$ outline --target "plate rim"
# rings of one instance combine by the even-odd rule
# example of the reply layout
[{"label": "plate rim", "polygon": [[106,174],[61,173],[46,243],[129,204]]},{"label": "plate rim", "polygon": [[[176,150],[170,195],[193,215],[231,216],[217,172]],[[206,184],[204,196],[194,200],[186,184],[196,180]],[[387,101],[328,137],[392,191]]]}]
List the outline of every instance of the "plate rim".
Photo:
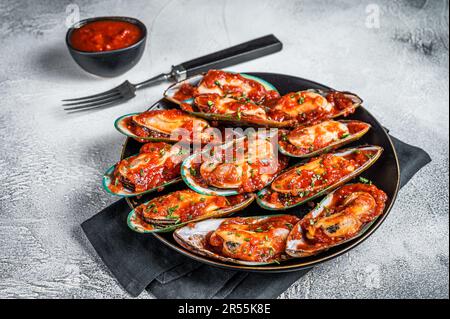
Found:
[{"label": "plate rim", "polygon": [[[202,263],[212,266],[224,269],[262,273],[277,273],[298,271],[311,268],[315,266],[334,259],[344,254],[358,246],[371,236],[384,222],[387,217],[390,213],[396,201],[400,186],[400,167],[397,153],[392,140],[382,124],[362,105],[358,107],[363,109],[381,128],[391,147],[394,157],[397,171],[396,186],[389,206],[385,208],[385,211],[363,235],[349,242],[348,246],[329,255],[321,257],[312,261],[306,261],[288,265],[279,264],[262,266],[248,266],[229,264],[199,256],[171,242],[157,233],[150,234],[172,249],[176,252]],[[332,88],[315,81],[292,75],[278,73],[264,72],[241,72],[247,74],[256,76],[265,75],[287,77],[294,78],[327,89],[332,89]],[[123,145],[120,158],[123,159],[128,143],[131,138],[127,137]],[[153,108],[166,98],[163,97],[150,106],[149,110]],[[128,196],[125,199],[130,208],[135,209]]]}]

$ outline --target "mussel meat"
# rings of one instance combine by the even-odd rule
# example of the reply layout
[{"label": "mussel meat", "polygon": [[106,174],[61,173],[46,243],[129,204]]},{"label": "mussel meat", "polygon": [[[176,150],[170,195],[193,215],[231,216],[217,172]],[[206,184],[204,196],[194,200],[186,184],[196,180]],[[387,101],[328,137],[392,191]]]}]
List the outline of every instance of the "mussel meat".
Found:
[{"label": "mussel meat", "polygon": [[194,97],[204,94],[214,94],[223,97],[229,97],[237,99],[242,98],[247,99],[258,104],[279,98],[279,94],[275,87],[266,81],[250,75],[221,71],[223,70],[209,70],[206,74],[194,76],[183,81],[175,84],[168,88],[164,94],[166,98],[178,104],[191,102]]},{"label": "mussel meat", "polygon": [[357,176],[370,167],[381,155],[383,148],[378,146],[362,146],[338,151],[333,153],[323,154],[306,162],[303,162],[288,169],[275,178],[270,186],[261,191],[258,195],[258,204],[265,209],[276,210],[282,210],[302,204],[328,192],[336,188]]},{"label": "mussel meat", "polygon": [[209,127],[209,123],[205,120],[189,114],[178,109],[168,109],[166,110],[151,110],[141,113],[134,113],[125,115],[119,118],[115,122],[115,126],[122,134],[139,140],[150,141],[177,142],[181,140],[187,142],[191,142],[196,137],[203,141],[209,138],[203,135],[204,131]]},{"label": "mussel meat", "polygon": [[315,124],[325,120],[335,118],[339,116],[346,116],[354,112],[357,107],[361,105],[362,99],[355,94],[347,92],[316,90],[309,90],[289,93],[283,96],[274,103],[268,104],[271,108],[267,115],[274,120],[277,120],[289,118],[297,120],[299,124],[306,125]]},{"label": "mussel meat", "polygon": [[126,158],[110,168],[105,174],[103,178],[103,185],[106,191],[112,194],[124,197],[135,196],[154,191],[168,185],[181,181],[180,174],[181,161],[189,155],[189,151],[180,145],[173,145],[163,142],[150,142],[141,147],[139,154]]},{"label": "mussel meat", "polygon": [[301,126],[291,131],[280,130],[279,135],[279,146],[280,152],[288,156],[301,158],[306,157],[310,157],[318,155],[340,147],[359,139],[370,130],[371,125],[357,120],[343,121],[328,120],[311,126]]},{"label": "mussel meat", "polygon": [[203,220],[209,218],[215,218],[227,216],[235,212],[243,209],[252,203],[255,197],[255,194],[243,194],[230,197],[202,195],[195,192],[189,189],[176,191],[160,197],[155,198],[135,208],[128,216],[128,226],[135,231],[142,233],[159,232],[164,232],[171,231],[188,223]]},{"label": "mussel meat", "polygon": [[245,265],[263,265],[281,261],[287,259],[285,253],[286,241],[290,232],[293,227],[299,220],[296,216],[290,215],[275,215],[271,216],[243,217],[216,219],[211,219],[187,225],[174,231],[174,238],[180,245],[189,250],[198,254],[223,261]]},{"label": "mussel meat", "polygon": [[294,120],[285,121],[281,118],[275,121],[267,115],[268,108],[263,105],[268,104],[274,104],[280,96],[277,90],[269,83],[259,78],[250,75],[226,72],[218,70],[211,70],[204,75],[196,76],[179,83],[172,85],[165,93],[165,97],[171,101],[177,103],[185,111],[195,116],[204,118],[215,121],[224,121],[232,124],[239,125],[270,127],[290,127],[296,124]]},{"label": "mussel meat", "polygon": [[284,155],[279,154],[267,135],[263,134],[250,137],[246,137],[237,141],[223,145],[214,149],[215,153],[211,156],[211,151],[207,149],[200,153],[192,155],[185,160],[181,167],[181,174],[183,179],[189,187],[195,191],[203,194],[227,196],[257,191],[268,185],[279,172],[287,166],[288,160]]},{"label": "mussel meat", "polygon": [[286,246],[286,253],[293,257],[304,257],[314,255],[337,245],[342,244],[363,234],[377,217],[383,213],[387,199],[387,195],[383,191],[372,185],[358,183],[343,186],[328,195],[309,213],[296,224],[289,235]]}]

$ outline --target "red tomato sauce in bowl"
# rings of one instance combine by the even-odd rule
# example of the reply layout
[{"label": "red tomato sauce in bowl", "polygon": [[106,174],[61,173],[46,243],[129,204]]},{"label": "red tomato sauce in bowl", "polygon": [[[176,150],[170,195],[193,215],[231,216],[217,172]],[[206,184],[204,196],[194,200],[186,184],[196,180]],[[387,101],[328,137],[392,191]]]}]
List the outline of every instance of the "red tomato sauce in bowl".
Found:
[{"label": "red tomato sauce in bowl", "polygon": [[111,51],[128,47],[136,43],[143,37],[144,33],[140,27],[130,22],[114,20],[102,20],[90,22],[73,31],[70,37],[70,43],[73,48],[80,51],[93,52]]}]

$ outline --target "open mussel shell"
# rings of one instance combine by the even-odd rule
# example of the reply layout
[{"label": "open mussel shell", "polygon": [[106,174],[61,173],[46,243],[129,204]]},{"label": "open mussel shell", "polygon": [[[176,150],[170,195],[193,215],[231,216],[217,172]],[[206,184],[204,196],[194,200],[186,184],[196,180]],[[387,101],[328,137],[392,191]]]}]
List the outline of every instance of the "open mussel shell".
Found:
[{"label": "open mussel shell", "polygon": [[[182,101],[176,99],[175,96],[176,92],[185,84],[189,84],[193,86],[198,86],[204,75],[197,75],[182,81],[174,84],[167,89],[164,93],[164,97],[170,101],[179,105],[183,104],[187,104],[191,105],[191,109],[183,108],[184,111],[194,116],[202,118],[211,121],[216,121],[225,122],[228,124],[235,126],[247,126],[270,127],[278,128],[291,127],[297,122],[293,121],[285,121],[281,122],[272,120],[242,115],[227,114],[207,113],[199,111],[194,104],[194,99],[192,98]],[[259,83],[264,86],[265,90],[279,92],[272,84],[258,77],[241,73],[241,76]]]},{"label": "open mussel shell", "polygon": [[[205,150],[199,153],[195,153],[184,160],[181,166],[181,176],[183,180],[187,185],[190,188],[198,193],[205,195],[209,195],[230,196],[237,195],[240,193],[235,189],[228,189],[218,188],[210,185],[204,186],[199,184],[194,178],[195,174],[201,174],[195,170],[192,164],[201,156],[210,150]],[[227,147],[232,147],[233,142],[229,142],[217,148],[224,149]],[[243,139],[244,137],[239,138]]]},{"label": "open mussel shell", "polygon": [[[212,151],[207,148],[201,152],[195,153],[184,160],[181,166],[181,175],[183,180],[191,189],[200,194],[209,195],[231,196],[243,193],[239,189],[240,185],[212,185],[207,183],[201,176],[201,168],[195,166],[199,163],[204,164],[203,156],[207,154],[205,153]],[[225,151],[230,148],[235,148],[236,146],[235,142],[242,141],[247,138],[254,137],[255,134],[257,135],[257,141],[265,141],[269,138],[273,137],[275,133],[272,131],[261,133],[250,133],[250,135],[241,137],[237,137],[235,141],[232,141],[216,147],[214,150],[217,152]],[[260,180],[264,180],[264,185],[270,184],[276,176],[277,174],[273,173],[269,174]],[[280,167],[285,167],[285,164],[279,160],[277,165],[283,165]],[[251,156],[247,152],[245,156]],[[265,156],[272,158],[270,154]],[[248,192],[252,192],[250,189]]]},{"label": "open mussel shell", "polygon": [[[210,249],[207,244],[207,236],[212,232],[219,228],[219,226],[228,218],[221,218],[219,219],[210,219],[187,225],[174,231],[173,236],[177,243],[186,249],[199,255],[205,256],[212,259],[216,259],[224,262],[250,266],[261,266],[280,262],[281,261],[289,259],[289,256],[285,255],[281,255],[279,258],[263,262],[257,262],[234,259],[234,258],[223,256]],[[259,221],[276,215],[264,216],[248,217]]]},{"label": "open mussel shell", "polygon": [[[205,74],[200,74],[188,78],[182,81],[175,83],[168,88],[164,93],[164,97],[168,100],[177,104],[180,105],[181,103],[192,104],[193,98],[188,99],[183,101],[177,100],[174,96],[184,84],[188,84],[195,87],[199,85]],[[241,76],[259,83],[264,86],[265,90],[272,90],[279,92],[272,84],[258,77],[242,73],[240,73]]]},{"label": "open mussel shell", "polygon": [[[114,126],[117,130],[126,136],[133,138],[139,141],[164,142],[172,143],[179,142],[182,137],[186,140],[186,137],[176,133],[182,128],[182,125],[188,121],[195,121],[199,135],[205,129],[209,127],[209,123],[203,119],[197,118],[178,109],[172,109],[170,110],[152,110],[142,113],[133,113],[124,115],[115,120]],[[140,136],[135,134],[128,126],[132,124],[146,132],[149,136]],[[148,114],[148,118],[144,118],[145,122],[141,123],[134,123],[133,118],[143,114]],[[188,136],[189,142],[192,137]],[[179,133],[184,133],[184,131],[179,131]]]},{"label": "open mussel shell", "polygon": [[[257,202],[260,207],[269,210],[286,210],[306,203],[314,199],[324,195],[330,192],[349,181],[358,176],[373,165],[379,158],[383,152],[383,148],[379,146],[360,146],[358,147],[345,149],[335,153],[336,156],[344,156],[352,153],[356,151],[362,151],[367,150],[376,152],[374,156],[369,159],[361,166],[340,180],[331,185],[326,186],[322,189],[317,190],[306,197],[298,197],[288,194],[283,194],[279,193],[279,196],[286,196],[290,199],[288,205],[277,205],[264,199],[265,195],[269,192],[272,185],[269,186],[260,191],[257,195]],[[285,170],[285,171],[278,175],[278,177],[296,170],[301,166],[305,165],[308,161],[302,161],[302,162]]]},{"label": "open mussel shell", "polygon": [[[290,256],[297,258],[312,256],[337,246],[344,244],[361,236],[372,226],[379,216],[377,216],[371,221],[363,225],[357,234],[354,235],[350,238],[336,242],[330,245],[314,247],[314,245],[308,245],[305,240],[306,235],[305,235],[300,221],[295,225],[288,237],[286,244],[286,253]],[[334,200],[334,196],[338,189],[336,189],[321,200],[321,202],[303,218],[309,217],[315,218],[321,215],[331,207]],[[345,186],[349,186],[353,184],[348,184]]]},{"label": "open mussel shell", "polygon": [[[321,154],[326,153],[360,139],[363,136],[370,130],[371,126],[370,124],[364,122],[353,120],[339,120],[341,121],[336,121],[348,127],[353,124],[356,124],[360,126],[360,129],[356,132],[345,137],[337,140],[322,148],[302,153],[301,152],[295,153],[286,147],[297,148],[286,139],[285,141],[279,141],[279,151],[283,154],[290,157],[301,158],[307,158],[316,156]],[[288,135],[291,132],[287,131],[282,132],[280,133]],[[323,122],[309,127],[314,127],[320,125],[325,122]],[[308,126],[303,128],[308,129]]]},{"label": "open mussel shell", "polygon": [[155,133],[153,137],[151,133],[150,136],[142,137],[144,136],[139,136],[135,134],[128,128],[127,123],[129,119],[136,115],[138,115],[141,113],[130,113],[117,118],[114,124],[115,128],[121,133],[128,137],[130,137],[138,140],[138,141],[142,140],[156,142],[166,142],[170,143],[172,142],[176,142],[179,140],[175,140],[171,139],[170,135],[164,134],[156,134]]},{"label": "open mussel shell", "polygon": [[[173,219],[171,220],[159,220],[154,223],[149,223],[145,221],[137,214],[136,209],[132,210],[129,214],[127,220],[127,224],[129,228],[136,232],[141,233],[146,233],[169,232],[184,226],[189,223],[198,222],[206,219],[217,218],[228,216],[236,212],[244,209],[250,205],[254,200],[256,196],[253,194],[244,194],[245,198],[240,202],[232,206],[216,210],[208,214],[203,215],[189,221],[176,223]],[[144,206],[150,202],[147,202],[143,204]]]},{"label": "open mussel shell", "polygon": [[134,192],[130,190],[126,189],[116,191],[112,191],[111,188],[114,178],[114,171],[117,164],[115,164],[106,171],[103,176],[102,184],[105,191],[112,195],[122,197],[132,197],[142,195],[160,190],[167,186],[183,181],[181,177],[178,177],[164,183],[153,188],[146,190],[142,192]]},{"label": "open mussel shell", "polygon": [[210,121],[216,121],[225,122],[233,126],[255,126],[259,127],[282,128],[286,128],[293,127],[296,123],[296,121],[290,120],[281,122],[268,119],[257,118],[247,117],[243,115],[239,117],[235,115],[225,114],[207,113],[196,111],[192,111],[184,110],[188,113],[195,116],[203,118]]},{"label": "open mussel shell", "polygon": [[322,90],[318,89],[309,89],[308,92],[313,92],[321,95],[325,97],[330,93],[334,92],[338,92],[342,94],[353,101],[353,105],[349,108],[347,108],[343,109],[338,112],[334,113],[330,118],[336,118],[340,116],[344,116],[350,113],[355,109],[360,106],[363,102],[363,99],[356,94],[351,92],[345,91]]}]

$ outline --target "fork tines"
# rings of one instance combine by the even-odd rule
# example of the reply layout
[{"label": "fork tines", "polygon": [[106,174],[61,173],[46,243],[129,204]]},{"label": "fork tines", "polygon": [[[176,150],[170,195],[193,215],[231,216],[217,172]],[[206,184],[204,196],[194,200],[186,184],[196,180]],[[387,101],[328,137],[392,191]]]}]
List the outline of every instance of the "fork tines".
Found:
[{"label": "fork tines", "polygon": [[116,104],[121,103],[135,96],[135,89],[134,85],[127,81],[126,81],[117,87],[107,91],[101,93],[83,97],[79,98],[69,99],[63,100],[65,108],[64,109],[68,111],[78,111],[82,110],[100,108],[112,106]]}]

